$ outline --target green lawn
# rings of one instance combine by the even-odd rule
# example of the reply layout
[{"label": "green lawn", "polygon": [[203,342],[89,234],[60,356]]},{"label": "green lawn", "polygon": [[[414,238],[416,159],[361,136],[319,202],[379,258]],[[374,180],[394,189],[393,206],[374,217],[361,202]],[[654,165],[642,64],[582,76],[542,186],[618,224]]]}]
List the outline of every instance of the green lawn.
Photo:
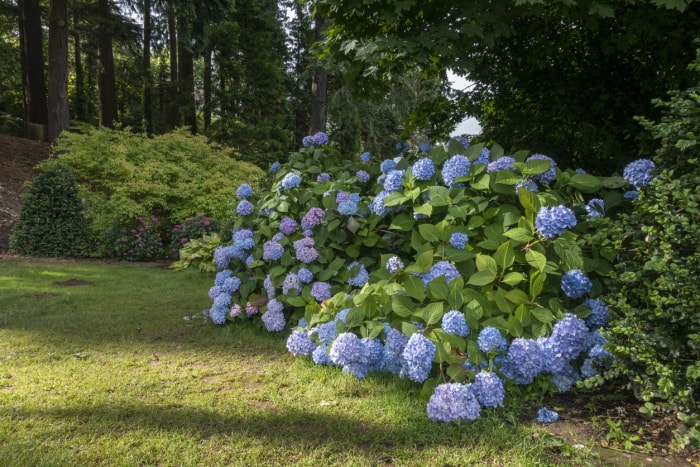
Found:
[{"label": "green lawn", "polygon": [[[195,271],[174,272],[152,265],[13,259],[0,259],[0,466],[79,465],[182,465],[191,466],[240,465],[555,465],[597,465],[597,461],[588,450],[577,451],[548,436],[529,419],[523,423],[501,411],[483,411],[479,421],[457,425],[438,424],[427,419],[419,385],[390,376],[371,376],[363,381],[286,353],[285,335],[271,335],[256,325],[216,327],[201,317],[210,304],[207,292],[213,280]],[[84,281],[84,285],[59,285],[66,282]]]}]

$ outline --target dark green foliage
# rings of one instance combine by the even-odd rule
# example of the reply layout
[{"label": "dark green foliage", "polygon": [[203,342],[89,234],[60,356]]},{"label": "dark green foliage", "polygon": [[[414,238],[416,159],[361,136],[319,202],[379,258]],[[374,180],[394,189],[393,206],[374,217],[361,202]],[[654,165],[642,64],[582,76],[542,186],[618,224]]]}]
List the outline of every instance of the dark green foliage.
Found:
[{"label": "dark green foliage", "polygon": [[156,217],[149,220],[141,219],[128,223],[115,222],[113,228],[105,232],[105,238],[101,249],[101,253],[104,257],[124,259],[128,261],[146,261],[158,258],[163,255],[163,244],[157,228],[158,220]]},{"label": "dark green foliage", "polygon": [[78,192],[78,186],[75,178],[69,167],[54,160],[45,166],[45,170],[37,176],[26,196],[21,210],[19,219],[10,240],[10,250],[24,255],[54,257],[81,257],[89,254],[88,230],[87,223],[82,211],[83,207]]},{"label": "dark green foliage", "polygon": [[655,410],[674,411],[686,423],[688,431],[677,433],[679,443],[700,442],[698,423],[693,417],[699,409],[697,395],[700,390],[700,191],[700,149],[698,137],[700,126],[700,89],[694,88],[682,93],[674,93],[667,104],[656,100],[656,105],[666,108],[665,115],[657,124],[642,119],[643,125],[662,143],[655,159],[659,170],[651,184],[642,191],[632,213],[621,217],[621,222],[613,228],[611,236],[621,242],[620,259],[616,266],[616,272],[609,282],[611,310],[617,315],[609,332],[612,352],[620,359],[620,369],[628,377],[638,396],[647,402],[644,409],[652,414]]}]

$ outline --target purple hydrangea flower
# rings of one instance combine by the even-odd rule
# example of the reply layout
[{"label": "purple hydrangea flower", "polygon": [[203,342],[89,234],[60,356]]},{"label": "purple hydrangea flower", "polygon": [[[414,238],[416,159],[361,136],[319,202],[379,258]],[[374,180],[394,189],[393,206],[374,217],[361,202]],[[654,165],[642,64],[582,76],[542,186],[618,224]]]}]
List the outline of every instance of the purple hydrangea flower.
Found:
[{"label": "purple hydrangea flower", "polygon": [[318,132],[313,135],[313,143],[316,145],[320,146],[328,144],[329,140],[329,139],[326,133],[322,132]]},{"label": "purple hydrangea flower", "polygon": [[427,405],[427,415],[432,420],[443,422],[448,422],[466,420],[474,420],[478,418],[480,414],[480,405],[469,385],[458,383],[444,383],[437,386],[431,396]]},{"label": "purple hydrangea flower", "polygon": [[240,201],[238,205],[236,210],[239,215],[243,216],[247,216],[252,214],[254,210],[254,205],[250,202],[249,201],[244,199],[245,200]]},{"label": "purple hydrangea flower", "polygon": [[297,187],[301,184],[301,177],[295,173],[289,171],[284,177],[281,182],[283,188],[288,190]]},{"label": "purple hydrangea flower", "polygon": [[237,188],[236,194],[238,198],[243,198],[243,199],[247,198],[252,195],[253,191],[249,184],[244,183]]},{"label": "purple hydrangea flower", "polygon": [[598,198],[594,198],[589,201],[585,207],[586,211],[590,217],[605,217],[605,205],[603,200]]},{"label": "purple hydrangea flower", "polygon": [[303,230],[308,230],[320,224],[324,219],[324,211],[317,207],[312,207],[304,216],[301,222],[301,226]]},{"label": "purple hydrangea flower", "polygon": [[436,349],[436,345],[429,340],[420,333],[414,333],[409,339],[402,353],[408,377],[415,382],[421,383],[426,380],[432,367],[432,363]]},{"label": "purple hydrangea flower", "polygon": [[444,182],[447,187],[452,187],[456,178],[466,176],[469,174],[470,162],[467,157],[460,155],[454,155],[444,163],[441,174]]},{"label": "purple hydrangea flower", "polygon": [[302,285],[300,280],[297,274],[291,272],[286,275],[282,286],[283,294],[287,296],[290,292],[295,291],[294,295],[299,295],[302,289]]},{"label": "purple hydrangea flower", "polygon": [[359,266],[359,270],[357,272],[354,276],[349,278],[347,282],[351,285],[355,287],[362,287],[368,282],[369,278],[368,272],[363,264],[355,261],[349,265],[347,269],[350,270],[354,268]]},{"label": "purple hydrangea flower", "polygon": [[537,342],[531,339],[517,338],[512,341],[507,354],[505,365],[507,369],[506,373],[514,379],[516,384],[523,385],[529,384],[541,373],[545,371],[546,367],[543,354]]},{"label": "purple hydrangea flower", "polygon": [[259,311],[258,307],[255,306],[249,302],[247,302],[245,307],[246,313],[249,317],[250,316],[257,314]]},{"label": "purple hydrangea flower", "polygon": [[311,340],[306,332],[298,330],[294,330],[287,339],[286,346],[291,354],[297,356],[311,356],[318,345]]},{"label": "purple hydrangea flower", "polygon": [[490,150],[487,148],[482,148],[479,155],[473,162],[474,163],[482,164],[487,166],[490,162]]},{"label": "purple hydrangea flower", "polygon": [[267,311],[263,314],[261,318],[266,329],[270,332],[278,332],[283,330],[286,324],[283,312],[284,306],[283,304],[275,299],[273,299],[267,302]]},{"label": "purple hydrangea flower", "polygon": [[215,277],[214,284],[218,286],[220,286],[224,284],[222,283],[232,275],[232,271],[228,269],[226,269],[217,273]]},{"label": "purple hydrangea flower", "polygon": [[525,162],[532,160],[545,160],[551,162],[548,170],[542,173],[529,176],[537,182],[545,184],[549,184],[555,180],[556,180],[556,172],[555,167],[557,165],[553,159],[545,155],[541,154],[534,154],[527,158]]},{"label": "purple hydrangea flower", "polygon": [[296,241],[295,241],[293,245],[295,250],[297,260],[302,262],[308,264],[316,260],[318,256],[318,253],[314,247],[314,242],[313,238],[309,237],[305,237],[301,239]]},{"label": "purple hydrangea flower", "polygon": [[318,175],[316,181],[318,182],[329,181],[331,178],[330,174],[326,173],[322,173]]},{"label": "purple hydrangea flower", "polygon": [[369,173],[363,170],[358,170],[356,174],[359,183],[365,183],[369,181],[370,177]]},{"label": "purple hydrangea flower", "polygon": [[487,168],[487,173],[490,173],[503,170],[511,170],[511,171],[515,170],[511,163],[517,162],[513,157],[509,156],[503,156],[495,161],[488,163]]},{"label": "purple hydrangea flower", "polygon": [[223,290],[221,286],[213,285],[209,290],[208,294],[209,298],[213,300],[217,297],[222,293],[223,293]]},{"label": "purple hydrangea flower", "polygon": [[313,274],[309,269],[305,268],[300,268],[297,273],[297,275],[299,279],[302,283],[307,284],[313,281]]},{"label": "purple hydrangea flower", "polygon": [[465,338],[469,333],[470,329],[466,322],[464,315],[461,311],[455,310],[450,310],[443,316],[441,324],[443,330],[448,333],[457,335]]},{"label": "purple hydrangea flower", "polygon": [[573,269],[564,274],[561,281],[561,289],[567,297],[575,299],[583,296],[591,290],[592,283],[588,277],[579,269]]},{"label": "purple hydrangea flower", "polygon": [[523,188],[534,193],[538,193],[539,189],[537,183],[533,180],[529,178],[525,178],[517,182],[516,185],[515,193],[518,194],[518,189]]},{"label": "purple hydrangea flower", "polygon": [[559,236],[568,228],[573,228],[577,224],[575,214],[570,209],[562,205],[549,208],[542,205],[535,219],[535,226],[542,236],[549,239]]},{"label": "purple hydrangea flower", "polygon": [[458,232],[452,234],[450,238],[450,244],[455,248],[460,249],[464,249],[469,240],[468,235],[463,233]]},{"label": "purple hydrangea flower", "polygon": [[430,180],[435,173],[435,168],[434,164],[432,160],[426,157],[427,158],[422,158],[415,162],[412,168],[413,173],[417,180],[425,181]]},{"label": "purple hydrangea flower", "polygon": [[588,299],[582,304],[591,308],[591,313],[585,319],[586,324],[590,330],[596,330],[604,327],[608,324],[609,318],[609,310],[606,304],[601,299]]},{"label": "purple hydrangea flower", "polygon": [[312,356],[314,363],[321,365],[328,366],[333,365],[333,363],[328,352],[329,350],[327,345],[320,345],[313,351]]},{"label": "purple hydrangea flower", "polygon": [[472,385],[472,389],[480,405],[484,407],[491,407],[495,408],[503,405],[505,390],[503,382],[495,373],[487,371],[482,371],[476,374],[474,383]]},{"label": "purple hydrangea flower", "polygon": [[230,317],[234,318],[240,314],[242,310],[240,304],[234,304],[231,308],[229,314]]},{"label": "purple hydrangea flower", "polygon": [[397,164],[394,160],[388,159],[383,161],[380,165],[380,169],[383,174],[387,174],[391,171],[396,169]]},{"label": "purple hydrangea flower", "polygon": [[263,260],[268,261],[274,261],[279,260],[282,256],[284,252],[284,247],[280,244],[274,241],[268,241],[263,244]]},{"label": "purple hydrangea flower", "polygon": [[556,412],[543,407],[538,410],[537,419],[539,423],[552,423],[558,420],[559,416]]},{"label": "purple hydrangea flower", "polygon": [[439,261],[438,263],[434,264],[428,272],[421,275],[424,285],[427,288],[430,282],[434,279],[441,276],[445,276],[447,283],[449,283],[454,279],[460,276],[459,272],[453,264],[448,261]]},{"label": "purple hydrangea flower", "polygon": [[653,178],[651,172],[656,167],[653,161],[646,159],[639,159],[627,165],[623,171],[623,178],[638,189],[649,184]]},{"label": "purple hydrangea flower", "polygon": [[320,303],[327,299],[331,297],[331,286],[326,282],[322,282],[318,281],[320,282],[315,282],[312,286],[310,294],[316,301]]},{"label": "purple hydrangea flower", "polygon": [[293,219],[289,217],[285,217],[281,220],[279,228],[280,232],[285,235],[289,235],[296,231],[297,227],[297,222]]},{"label": "purple hydrangea flower", "polygon": [[263,286],[267,294],[268,299],[270,299],[274,298],[275,294],[275,288],[272,282],[271,278],[272,277],[268,274],[264,280],[263,282]]},{"label": "purple hydrangea flower", "polygon": [[335,321],[331,321],[322,324],[316,328],[316,332],[319,339],[324,345],[330,345],[336,337],[336,329],[337,329]]},{"label": "purple hydrangea flower", "polygon": [[404,267],[404,263],[396,256],[392,256],[387,260],[386,264],[386,268],[389,272],[393,274],[397,272]]},{"label": "purple hydrangea flower", "polygon": [[504,352],[507,348],[508,345],[506,339],[501,334],[499,330],[493,327],[487,326],[480,331],[477,339],[477,343],[480,350],[487,353],[493,351]]},{"label": "purple hydrangea flower", "polygon": [[312,136],[308,135],[310,136],[306,136],[302,139],[302,143],[303,147],[308,147],[314,144],[314,140]]}]

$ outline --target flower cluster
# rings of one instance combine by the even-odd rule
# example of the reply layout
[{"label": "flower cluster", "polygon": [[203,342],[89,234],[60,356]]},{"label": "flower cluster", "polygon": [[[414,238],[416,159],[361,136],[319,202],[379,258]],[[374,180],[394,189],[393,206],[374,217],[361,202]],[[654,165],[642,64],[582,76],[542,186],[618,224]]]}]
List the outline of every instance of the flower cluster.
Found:
[{"label": "flower cluster", "polygon": [[464,315],[460,310],[451,310],[444,315],[443,314],[442,323],[442,327],[445,332],[454,334],[465,337],[469,334],[470,329],[466,322]]},{"label": "flower cluster", "polygon": [[297,187],[301,184],[301,177],[293,172],[288,172],[284,177],[281,182],[282,187],[285,189],[290,190]]},{"label": "flower cluster", "polygon": [[238,204],[236,211],[239,215],[243,216],[247,216],[251,215],[254,211],[254,205],[249,201],[245,199],[242,199]]},{"label": "flower cluster", "polygon": [[319,225],[324,219],[324,211],[317,207],[312,207],[304,216],[301,222],[301,226],[303,230],[308,230]]},{"label": "flower cluster", "polygon": [[549,184],[556,180],[556,172],[555,168],[557,164],[556,164],[554,160],[547,156],[542,154],[534,154],[527,158],[526,161],[537,160],[545,160],[551,162],[548,170],[542,173],[534,175],[531,175],[531,177],[534,181],[545,184]]},{"label": "flower cluster", "polygon": [[653,177],[651,173],[655,166],[653,161],[646,159],[639,159],[632,162],[625,167],[623,171],[623,178],[626,180],[637,189],[648,185],[651,181]]},{"label": "flower cluster", "polygon": [[444,383],[436,387],[427,405],[427,414],[430,419],[435,421],[446,422],[466,420],[474,420],[478,418],[480,414],[480,405],[473,391],[469,385],[457,383]]},{"label": "flower cluster", "polygon": [[467,157],[460,155],[454,155],[444,163],[441,174],[444,182],[446,186],[451,187],[453,186],[456,179],[460,177],[464,177],[468,175],[471,164]]},{"label": "flower cluster", "polygon": [[355,287],[363,287],[369,280],[369,274],[364,264],[355,261],[350,264],[347,269],[351,271],[355,268],[358,268],[357,273],[353,276],[349,278],[347,282],[351,285]]},{"label": "flower cluster", "polygon": [[262,320],[265,327],[269,332],[281,332],[285,327],[286,323],[285,318],[283,313],[284,305],[280,302],[272,298],[267,304],[267,310],[262,316]]},{"label": "flower cluster", "polygon": [[434,279],[441,276],[445,276],[445,278],[448,283],[454,279],[460,276],[460,273],[452,263],[448,261],[439,261],[438,263],[434,264],[430,270],[426,273],[422,275],[422,279],[425,287],[427,288],[430,282]]},{"label": "flower cluster", "polygon": [[315,244],[314,239],[310,237],[306,237],[301,239],[294,242],[293,245],[295,252],[296,258],[303,263],[309,264],[316,260],[318,256],[318,251],[314,248]]},{"label": "flower cluster", "polygon": [[318,345],[312,341],[307,332],[297,330],[293,330],[287,340],[286,345],[287,348],[292,355],[299,356],[312,356]]},{"label": "flower cluster", "polygon": [[585,208],[587,213],[591,217],[605,217],[605,205],[603,200],[598,198],[593,198],[587,203]]},{"label": "flower cluster", "polygon": [[575,299],[580,298],[590,291],[592,284],[591,280],[579,269],[574,269],[565,273],[561,281],[561,288],[566,296]]},{"label": "flower cluster", "polygon": [[560,205],[549,208],[545,206],[541,207],[535,219],[535,225],[537,229],[544,238],[551,239],[560,236],[566,229],[575,227],[577,223],[575,215],[572,210],[565,206]]},{"label": "flower cluster", "polygon": [[486,353],[496,351],[502,352],[506,350],[508,345],[506,340],[502,335],[499,330],[493,327],[487,326],[480,331],[478,336],[477,343],[480,350]]},{"label": "flower cluster", "polygon": [[426,380],[432,367],[432,362],[436,349],[435,344],[419,333],[414,333],[409,339],[402,353],[402,355],[406,363],[406,372],[410,380],[417,382],[422,382]]},{"label": "flower cluster", "polygon": [[503,170],[515,170],[511,163],[517,162],[513,157],[509,156],[503,156],[494,161],[488,163],[487,168],[487,173],[490,173]]},{"label": "flower cluster", "polygon": [[393,274],[397,272],[401,269],[404,268],[404,263],[396,256],[392,256],[387,260],[386,264],[386,268],[389,272]]},{"label": "flower cluster", "polygon": [[200,239],[219,230],[219,223],[213,218],[209,217],[204,214],[199,214],[186,219],[182,224],[177,224],[172,228],[170,236],[170,253],[171,257],[176,258],[180,248],[192,239]]},{"label": "flower cluster", "polygon": [[455,248],[460,249],[464,249],[469,240],[468,234],[460,233],[458,232],[451,235],[450,240],[450,244]]},{"label": "flower cluster", "polygon": [[239,199],[244,199],[249,197],[253,194],[253,190],[249,184],[244,183],[239,186],[236,191],[236,194]]},{"label": "flower cluster", "polygon": [[484,407],[490,407],[494,408],[502,406],[505,396],[505,390],[504,383],[497,374],[489,371],[480,371],[475,377],[474,383],[472,385],[473,391],[480,405]]},{"label": "flower cluster", "polygon": [[417,180],[425,181],[430,180],[435,173],[435,168],[434,164],[432,160],[428,158],[422,158],[415,162],[412,168],[413,173]]},{"label": "flower cluster", "polygon": [[317,302],[321,302],[331,297],[331,286],[326,282],[322,282],[318,281],[320,282],[316,282],[312,285],[310,294]]}]

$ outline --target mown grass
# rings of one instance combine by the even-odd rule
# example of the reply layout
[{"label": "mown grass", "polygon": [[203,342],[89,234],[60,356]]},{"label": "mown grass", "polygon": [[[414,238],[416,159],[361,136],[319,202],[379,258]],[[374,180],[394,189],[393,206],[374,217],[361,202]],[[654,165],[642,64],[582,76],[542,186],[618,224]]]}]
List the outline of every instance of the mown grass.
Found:
[{"label": "mown grass", "polygon": [[[207,465],[521,465],[596,464],[596,460],[588,451],[575,451],[543,434],[536,425],[500,411],[485,411],[479,420],[457,426],[428,421],[418,385],[390,376],[371,376],[362,382],[333,368],[322,368],[286,353],[285,335],[272,335],[253,325],[217,327],[201,318],[210,301],[206,295],[212,279],[194,271],[174,272],[150,265],[11,259],[1,259],[0,264],[0,466],[129,465]],[[71,280],[90,282],[83,285],[56,285]]]}]

